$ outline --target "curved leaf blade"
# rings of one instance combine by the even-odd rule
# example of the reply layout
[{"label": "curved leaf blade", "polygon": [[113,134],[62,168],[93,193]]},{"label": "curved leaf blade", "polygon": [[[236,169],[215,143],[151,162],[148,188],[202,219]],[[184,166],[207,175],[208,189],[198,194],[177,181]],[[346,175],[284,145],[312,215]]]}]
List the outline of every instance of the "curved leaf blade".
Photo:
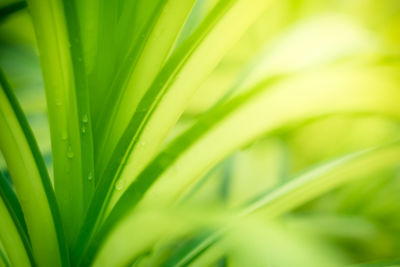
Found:
[{"label": "curved leaf blade", "polygon": [[27,228],[21,206],[13,189],[10,183],[6,179],[0,172],[0,197],[2,197],[3,201],[7,208],[13,220],[18,231],[25,248],[27,254],[32,263],[33,261],[31,247],[31,243],[29,237]]},{"label": "curved leaf blade", "polygon": [[[349,87],[347,75],[356,76],[349,73],[347,69],[343,69],[339,72],[343,75],[341,81],[336,77],[337,83],[321,92],[319,83],[304,83],[299,88],[297,80],[305,77],[288,80],[273,84],[276,79],[267,79],[256,86],[251,90],[212,110],[201,119],[192,127],[171,143],[146,167],[124,193],[110,214],[97,236],[96,240],[103,240],[122,219],[132,212],[139,203],[143,206],[159,205],[167,207],[184,196],[202,175],[213,166],[234,150],[269,132],[297,122],[326,114],[345,112],[370,112],[399,117],[397,106],[400,96],[392,79],[386,81],[386,70],[379,71],[376,78],[379,84],[386,84],[378,89],[374,83],[366,85],[364,81],[364,69],[355,80],[362,85],[356,83]],[[309,96],[313,96],[312,100],[307,97],[297,97],[294,102],[283,102],[291,94]],[[331,74],[337,76],[336,68],[325,73],[327,79],[332,79]],[[349,98],[345,101],[341,98],[344,92]],[[391,101],[387,101],[389,94]]]},{"label": "curved leaf blade", "polygon": [[[0,94],[0,123],[2,130],[0,134],[0,147],[8,166],[24,215],[31,241],[33,253],[35,260],[39,265],[62,266],[68,264],[67,250],[60,219],[57,204],[47,171],[46,167],[25,117],[2,72],[0,74],[1,89]],[[30,180],[25,178],[30,176]],[[21,162],[25,163],[21,166]]]},{"label": "curved leaf blade", "polygon": [[[225,0],[219,2],[206,19],[188,39],[170,57],[138,105],[137,109],[128,126],[120,140],[102,177],[94,197],[93,204],[88,212],[86,223],[82,229],[81,243],[86,244],[84,240],[88,240],[101,222],[105,207],[112,207],[121,194],[123,190],[113,190],[118,182],[129,184],[154,155],[158,150],[170,129],[176,121],[184,109],[187,101],[203,78],[212,70],[221,59],[227,49],[233,45],[250,25],[262,12],[269,1],[252,0],[251,2],[240,0]],[[222,32],[226,38],[219,39]],[[101,204],[106,197],[105,205]]]},{"label": "curved leaf blade", "polygon": [[397,141],[393,143],[356,152],[334,159],[314,167],[295,177],[288,182],[255,198],[255,199],[238,210],[237,217],[225,226],[221,228],[183,249],[182,253],[176,255],[176,257],[168,261],[166,266],[185,266],[195,260],[212,245],[219,241],[230,228],[234,225],[236,221],[242,218],[250,216],[255,213],[262,213],[270,219],[273,219],[333,189],[359,178],[368,173],[385,168],[395,167],[399,164],[400,148],[400,142]]},{"label": "curved leaf blade", "polygon": [[78,21],[77,1],[61,1],[55,0],[41,1],[29,0],[28,4],[37,38],[40,60],[45,88],[51,137],[55,187],[55,192],[65,228],[67,241],[71,246],[74,242],[79,228],[83,219],[83,214],[91,196],[94,187],[93,158],[93,147],[91,135],[91,121],[85,67],[85,59],[83,55],[83,46],[81,38],[81,30]]},{"label": "curved leaf blade", "polygon": [[0,235],[1,243],[4,247],[4,251],[6,255],[3,255],[1,246],[0,249],[0,258],[2,258],[0,262],[4,260],[5,264],[10,260],[10,265],[15,266],[32,266],[31,262],[22,238],[16,226],[12,217],[3,200],[3,196],[0,196],[0,214],[1,218],[0,223]]}]

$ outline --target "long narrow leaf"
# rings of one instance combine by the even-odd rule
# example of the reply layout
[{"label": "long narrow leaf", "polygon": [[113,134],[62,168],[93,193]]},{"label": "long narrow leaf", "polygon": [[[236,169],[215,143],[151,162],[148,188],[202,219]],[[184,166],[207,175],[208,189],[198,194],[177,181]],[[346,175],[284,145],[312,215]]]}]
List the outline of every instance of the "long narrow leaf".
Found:
[{"label": "long narrow leaf", "polygon": [[[32,265],[27,252],[25,248],[24,243],[16,226],[13,221],[12,217],[3,201],[3,197],[0,195],[0,218],[1,216],[0,225],[0,239],[5,251],[6,255],[4,255],[4,260],[6,263],[8,259],[5,257],[8,257],[10,262],[13,266],[32,266]],[[3,251],[0,252],[2,254]]]},{"label": "long narrow leaf", "polygon": [[[101,155],[102,162],[98,160],[98,166],[105,166],[109,159],[107,156],[109,151],[113,150],[143,96],[163,64],[170,51],[172,46],[190,11],[195,1],[193,0],[166,0],[158,5],[147,25],[143,30],[142,37],[134,46],[129,49],[127,58],[115,79],[111,90],[108,91],[106,107],[112,107],[111,110],[103,108],[102,115],[98,120],[96,132],[100,135],[99,148],[97,155]],[[103,131],[98,129],[104,129],[104,122],[107,125]],[[173,19],[171,19],[171,14],[174,14]]]},{"label": "long narrow leaf", "polygon": [[[161,145],[168,132],[183,111],[188,100],[195,90],[198,84],[208,75],[221,59],[224,54],[240,37],[250,25],[263,11],[269,1],[252,0],[251,2],[240,0],[227,0],[219,2],[203,23],[199,27],[172,55],[159,73],[139,104],[135,113],[111,157],[112,161],[107,166],[106,171],[102,177],[93,201],[88,213],[86,223],[82,229],[79,243],[83,245],[91,238],[92,233],[96,231],[98,225],[104,209],[111,199],[111,207],[120,196],[123,191],[124,186],[129,184],[154,155]],[[224,34],[225,38],[220,40],[220,34]],[[84,249],[79,248],[80,253],[84,253]],[[106,196],[106,203],[102,204]],[[114,186],[118,189],[114,191]]]},{"label": "long narrow leaf", "polygon": [[8,258],[6,254],[3,246],[0,240],[0,266],[3,267],[10,267],[11,265],[11,263],[10,263]]},{"label": "long narrow leaf", "polygon": [[33,260],[31,248],[31,244],[28,233],[22,209],[15,193],[10,184],[0,172],[0,195],[3,199],[4,203],[9,211],[10,214],[13,219],[16,227],[22,240],[26,251],[31,261],[33,262]]},{"label": "long narrow leaf", "polygon": [[83,218],[83,213],[88,202],[93,188],[93,157],[91,137],[91,119],[89,111],[89,104],[82,46],[81,34],[78,22],[78,16],[75,2],[71,1],[45,0],[47,1],[29,0],[28,4],[36,33],[45,87],[51,137],[54,174],[55,191],[63,221],[65,226],[66,236],[69,244],[73,243]]},{"label": "long narrow leaf", "polygon": [[0,95],[0,127],[2,130],[0,133],[0,148],[4,156],[16,190],[23,212],[32,246],[33,255],[37,264],[47,266],[60,266],[68,264],[68,259],[66,246],[55,197],[45,165],[34,138],[24,115],[3,74],[4,73],[0,73],[1,90]]},{"label": "long narrow leaf", "polygon": [[[337,84],[332,84],[320,92],[320,84],[313,80],[300,83],[298,79],[293,79],[294,83],[287,81],[271,86],[272,79],[268,79],[245,94],[237,97],[224,105],[217,107],[173,142],[150,163],[123,195],[113,210],[97,238],[102,240],[122,218],[131,212],[141,200],[143,206],[152,205],[169,206],[193,186],[200,176],[234,150],[271,131],[295,122],[321,115],[342,112],[376,112],[398,118],[397,102],[400,96],[393,83],[385,77],[387,71],[380,70],[377,74],[375,82],[386,85],[379,88],[375,87],[375,83],[365,84],[363,79],[364,75],[347,73],[345,69],[341,69],[341,79],[336,78]],[[324,74],[328,78],[339,73],[334,69]],[[298,96],[293,102],[284,101],[293,94]],[[353,81],[350,92],[348,84],[349,80],[347,75],[352,75]],[[344,101],[340,90],[344,90],[349,98]],[[389,96],[393,101],[389,103],[384,95]],[[225,141],[220,142],[221,138]]]},{"label": "long narrow leaf", "polygon": [[[64,4],[69,38],[73,43],[71,46],[71,59],[73,68],[75,85],[75,93],[74,93],[78,118],[78,128],[80,140],[79,139],[80,147],[80,158],[81,176],[83,209],[86,209],[92,196],[94,189],[95,180],[94,171],[94,162],[92,134],[92,121],[90,111],[89,94],[88,83],[86,78],[85,65],[85,61],[82,40],[83,33],[79,23],[77,4],[75,1],[66,1]],[[68,188],[62,190],[73,190],[76,188]]]},{"label": "long narrow leaf", "polygon": [[[182,45],[172,56],[160,72],[138,106],[137,111],[130,122],[116,150],[121,150],[122,145],[127,148],[126,140],[129,135],[129,148],[122,159],[123,160],[114,180],[114,184],[127,185],[131,183],[142,169],[154,156],[162,144],[168,132],[175,123],[184,109],[188,100],[197,88],[199,84],[213,69],[221,59],[224,54],[240,37],[250,25],[262,12],[267,5],[268,1],[251,0],[251,2],[239,0],[235,1],[220,1],[199,28]],[[112,191],[110,207],[119,199],[124,189]],[[225,39],[219,38],[223,32]]]},{"label": "long narrow leaf", "polygon": [[[367,149],[344,156],[330,161],[315,167],[294,178],[289,182],[259,196],[253,201],[245,205],[239,210],[237,220],[257,212],[261,212],[271,219],[291,210],[337,187],[350,182],[356,178],[360,178],[372,172],[386,168],[390,168],[399,164],[400,148],[400,141],[395,142],[376,148]],[[165,266],[185,266],[194,260],[214,243],[219,241],[235,222],[234,221],[220,229],[198,241],[190,246],[182,249],[182,253],[178,254]]]},{"label": "long narrow leaf", "polygon": [[[377,113],[398,118],[399,114],[396,108],[396,101],[400,96],[396,88],[394,78],[387,77],[384,69],[378,70],[375,75],[373,70],[365,70],[353,74],[351,79],[345,69],[335,68],[326,72],[322,71],[317,81],[307,75],[270,86],[271,79],[262,82],[247,93],[236,98],[222,106],[210,112],[196,124],[172,143],[142,172],[137,180],[132,184],[132,188],[145,188],[152,185],[152,178],[162,174],[168,177],[151,187],[151,191],[147,193],[146,198],[150,201],[154,199],[166,203],[185,191],[193,185],[193,181],[188,177],[200,177],[207,170],[230,153],[260,136],[271,131],[302,120],[322,115],[347,112],[366,112]],[[324,87],[324,80],[333,79],[332,76],[336,77],[336,82]],[[365,83],[362,73],[371,73],[369,84]],[[132,199],[140,197],[135,189],[135,193],[127,191],[126,196],[130,195]],[[286,101],[292,94],[298,96],[292,101]],[[375,84],[384,85],[378,90]],[[345,100],[342,96],[343,92],[348,96]],[[389,94],[392,102],[387,101]],[[224,142],[217,141],[224,137]],[[191,157],[194,164],[189,163]]]}]

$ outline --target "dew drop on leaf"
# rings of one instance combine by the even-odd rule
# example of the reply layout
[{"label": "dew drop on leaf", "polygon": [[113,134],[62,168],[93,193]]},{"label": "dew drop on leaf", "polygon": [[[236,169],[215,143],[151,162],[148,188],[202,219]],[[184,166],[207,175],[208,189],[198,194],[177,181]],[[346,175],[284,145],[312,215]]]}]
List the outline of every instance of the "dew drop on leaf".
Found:
[{"label": "dew drop on leaf", "polygon": [[89,122],[88,121],[88,116],[86,113],[82,118],[82,122],[85,123]]},{"label": "dew drop on leaf", "polygon": [[69,145],[67,151],[67,157],[71,159],[74,157],[74,153],[73,153],[71,145]]},{"label": "dew drop on leaf", "polygon": [[115,187],[117,188],[115,189],[119,191],[123,189],[125,184],[125,180],[121,179],[123,180],[119,180],[116,185]]},{"label": "dew drop on leaf", "polygon": [[89,181],[93,180],[93,176],[91,172],[89,172],[88,177],[88,178]]}]

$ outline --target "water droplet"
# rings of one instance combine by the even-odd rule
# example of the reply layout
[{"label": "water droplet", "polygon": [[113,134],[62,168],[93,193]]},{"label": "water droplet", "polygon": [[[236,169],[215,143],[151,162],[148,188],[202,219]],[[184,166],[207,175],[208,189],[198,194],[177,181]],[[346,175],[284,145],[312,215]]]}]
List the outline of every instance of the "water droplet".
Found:
[{"label": "water droplet", "polygon": [[82,118],[82,122],[85,123],[89,122],[88,121],[88,116],[86,113]]},{"label": "water droplet", "polygon": [[121,179],[123,180],[119,180],[116,185],[116,190],[117,190],[119,191],[123,189],[125,184],[125,180]]},{"label": "water droplet", "polygon": [[74,153],[73,153],[71,145],[69,145],[67,149],[67,156],[70,160],[71,159],[74,157]]},{"label": "water droplet", "polygon": [[141,146],[145,146],[146,145],[146,141],[142,141],[140,144]]},{"label": "water droplet", "polygon": [[88,178],[89,181],[93,180],[93,176],[91,172],[89,172],[88,177]]},{"label": "water droplet", "polygon": [[84,124],[82,127],[82,133],[86,133],[86,126]]}]

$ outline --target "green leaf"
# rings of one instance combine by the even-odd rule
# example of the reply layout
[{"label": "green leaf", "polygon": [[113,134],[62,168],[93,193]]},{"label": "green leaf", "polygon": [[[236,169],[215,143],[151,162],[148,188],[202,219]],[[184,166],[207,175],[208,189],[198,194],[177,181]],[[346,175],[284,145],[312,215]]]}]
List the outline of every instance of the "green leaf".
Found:
[{"label": "green leaf", "polygon": [[[213,166],[236,149],[267,133],[296,122],[327,114],[342,112],[373,112],[398,117],[397,103],[400,98],[399,93],[391,78],[386,76],[389,72],[384,68],[376,70],[365,69],[359,73],[349,73],[346,68],[333,68],[320,73],[318,81],[308,75],[277,83],[278,79],[268,79],[251,90],[212,110],[202,118],[192,127],[167,146],[144,170],[133,183],[129,186],[112,211],[97,237],[100,241],[126,216],[134,210],[136,206],[140,201],[142,206],[160,205],[167,207],[183,196],[196,182],[203,175]],[[331,75],[335,76],[336,83],[331,83],[324,91],[320,91],[322,81],[333,79]],[[370,75],[371,81],[365,85],[364,75]],[[291,95],[299,96],[291,101],[287,101]],[[389,96],[392,101],[388,102],[385,96]],[[342,99],[344,91],[348,98]],[[375,84],[385,85],[380,87]]]},{"label": "green leaf", "polygon": [[182,266],[186,266],[192,263],[197,260],[200,255],[204,255],[205,252],[209,254],[209,251],[217,248],[218,252],[218,257],[222,257],[224,253],[224,249],[219,248],[218,249],[219,245],[218,241],[222,238],[220,232],[216,233],[213,231],[208,231],[207,233],[199,235],[193,240],[184,244],[178,249],[176,249],[172,255],[163,263],[162,267]]},{"label": "green leaf", "polygon": [[[97,126],[96,131],[99,135],[99,150],[97,154],[99,157],[97,165],[101,167],[99,171],[101,174],[108,161],[111,154],[123,132],[127,126],[140,101],[153,81],[155,76],[163,65],[181,28],[195,1],[193,0],[165,0],[155,8],[155,10],[143,30],[142,37],[132,45],[127,52],[128,55],[123,64],[112,85],[112,90],[108,90],[106,97],[107,103],[103,109],[102,114],[97,121]],[[174,14],[172,20],[170,14]]]},{"label": "green leaf", "polygon": [[32,246],[33,255],[37,264],[47,266],[53,266],[68,265],[68,259],[66,246],[55,197],[45,165],[34,138],[25,117],[2,72],[0,74],[1,89],[0,94],[0,125],[2,130],[0,134],[0,148],[4,156],[16,190],[18,198],[20,201]]},{"label": "green leaf", "polygon": [[0,266],[3,267],[10,267],[11,265],[11,263],[10,263],[8,258],[5,252],[5,250],[0,240]]},{"label": "green leaf", "polygon": [[[89,94],[88,83],[85,70],[85,65],[86,61],[84,57],[82,38],[83,33],[80,27],[78,15],[77,4],[75,1],[65,1],[64,6],[66,17],[68,34],[69,40],[73,40],[70,49],[74,80],[75,84],[74,88],[75,92],[74,93],[78,118],[74,118],[77,120],[79,134],[80,152],[80,168],[81,170],[80,183],[82,187],[83,208],[85,211],[93,195],[95,181],[94,170],[94,153],[92,135],[92,121],[90,111]],[[65,188],[62,190],[75,190],[76,186],[69,188]]]},{"label": "green leaf", "polygon": [[31,243],[28,235],[28,231],[26,225],[22,209],[15,193],[10,183],[6,179],[0,172],[0,196],[2,197],[3,201],[7,208],[13,220],[18,231],[25,248],[27,254],[32,262],[33,262],[31,247]]},{"label": "green leaf", "polygon": [[[260,83],[251,90],[212,110],[202,118],[196,124],[166,147],[145,169],[126,192],[126,197],[130,196],[130,205],[140,199],[146,188],[152,188],[146,194],[146,198],[150,203],[155,199],[166,204],[175,199],[185,191],[189,190],[196,180],[206,173],[209,168],[217,163],[235,150],[270,132],[294,123],[323,115],[339,113],[371,112],[391,116],[398,118],[399,114],[396,106],[400,96],[389,70],[381,69],[366,69],[349,74],[346,68],[335,67],[311,76],[307,75],[297,77],[276,83],[272,78]],[[337,79],[321,90],[324,80]],[[366,84],[363,75],[370,75],[370,83]],[[298,96],[292,101],[288,101],[292,95]],[[347,99],[341,97],[345,92]],[[378,90],[377,84],[383,85]],[[158,183],[152,184],[156,179]]]},{"label": "green leaf", "polygon": [[[107,240],[107,242],[103,243],[92,264],[95,266],[109,265],[110,266],[123,266],[147,252],[154,252],[156,246],[164,243],[169,245],[171,241],[180,240],[191,236],[199,230],[210,228],[214,229],[222,226],[232,217],[224,211],[218,210],[202,209],[200,208],[194,209],[188,205],[187,207],[174,207],[166,209],[161,209],[149,207],[145,209],[138,210],[129,220],[125,220],[115,232]],[[149,266],[159,266],[159,263],[149,262]],[[134,241],[131,236],[135,236]],[[130,235],[125,234],[129,231]]]},{"label": "green leaf", "polygon": [[32,265],[22,238],[16,226],[12,217],[3,200],[3,196],[0,196],[0,214],[1,218],[0,225],[0,237],[1,243],[4,247],[4,254],[2,249],[0,246],[0,262],[4,261],[6,264],[9,260],[11,263],[5,266],[32,266]]},{"label": "green leaf", "polygon": [[69,245],[73,243],[83,219],[83,214],[90,200],[94,186],[94,171],[91,115],[89,105],[89,96],[82,42],[77,5],[74,1],[62,1],[54,0],[42,1],[30,0],[28,4],[36,33],[44,81],[49,118],[53,158],[55,190]]},{"label": "green leaf", "polygon": [[[267,5],[268,1],[252,0],[251,2],[240,0],[225,0],[218,3],[208,16],[185,42],[171,55],[138,105],[136,110],[121,138],[116,137],[107,139],[112,140],[116,138],[120,141],[111,157],[112,161],[108,164],[99,184],[93,200],[93,206],[89,209],[86,222],[81,231],[82,235],[79,241],[83,246],[97,228],[96,224],[100,223],[99,218],[100,213],[105,212],[105,208],[111,200],[109,210],[122,193],[124,185],[128,185],[159,149],[168,132],[183,111],[188,100],[199,84],[213,69],[218,63],[226,52],[240,37],[250,25],[262,12]],[[105,196],[107,201],[102,205]],[[76,249],[82,253],[84,249]],[[223,33],[225,38],[219,38]],[[127,102],[131,104],[128,97]]]},{"label": "green leaf", "polygon": [[[118,1],[107,1],[102,0],[98,1],[73,1],[78,10],[82,10],[82,39],[85,50],[86,73],[90,92],[91,115],[96,123],[96,116],[103,106],[113,77],[116,73],[118,59],[115,55],[119,50],[115,43],[116,35],[116,30],[118,23]],[[70,1],[64,1],[65,5]],[[68,12],[66,9],[66,14],[68,17]]]},{"label": "green leaf", "polygon": [[386,168],[390,168],[395,166],[399,163],[400,149],[400,141],[396,142],[379,147],[356,152],[327,162],[313,168],[295,177],[285,184],[277,186],[276,188],[258,196],[255,200],[243,206],[237,213],[237,218],[228,223],[225,227],[221,228],[205,237],[201,240],[197,240],[194,244],[190,244],[189,250],[184,248],[183,253],[178,255],[173,262],[169,262],[167,266],[184,266],[194,260],[214,243],[218,241],[235,225],[236,221],[240,221],[242,217],[248,217],[255,213],[261,213],[269,219],[273,219],[333,189],[350,182],[356,178],[360,178],[372,172]]},{"label": "green leaf", "polygon": [[270,193],[264,194],[252,203],[251,203],[241,212],[242,216],[249,214],[261,209],[268,217],[275,217],[292,209],[326,192],[343,184],[351,181],[355,178],[360,178],[374,171],[396,166],[399,163],[398,156],[400,152],[400,142],[396,141],[392,143],[378,147],[367,149],[344,156],[330,161],[305,172],[286,184],[277,188]]},{"label": "green leaf", "polygon": [[[129,185],[154,156],[162,144],[168,132],[176,122],[186,106],[189,99],[197,88],[199,84],[215,67],[229,48],[235,43],[250,25],[262,12],[269,2],[254,0],[250,3],[240,0],[235,1],[220,1],[204,21],[170,58],[158,75],[138,106],[137,109],[117,147],[116,152],[128,146],[128,151],[124,155],[118,171],[113,182],[113,186],[120,184]],[[123,190],[113,190],[110,201],[109,210],[122,194]],[[220,34],[224,34],[224,39],[220,38]],[[114,156],[119,160],[122,156]],[[129,145],[125,141],[129,139]]]}]

